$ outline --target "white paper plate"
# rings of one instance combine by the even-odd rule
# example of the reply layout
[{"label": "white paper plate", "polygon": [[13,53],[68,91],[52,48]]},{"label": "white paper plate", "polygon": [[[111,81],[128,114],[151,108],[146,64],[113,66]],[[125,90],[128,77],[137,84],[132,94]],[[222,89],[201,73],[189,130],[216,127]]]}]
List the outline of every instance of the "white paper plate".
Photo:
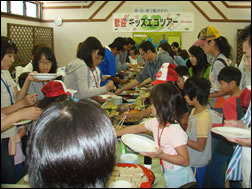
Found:
[{"label": "white paper plate", "polygon": [[212,130],[213,132],[221,135],[228,138],[251,138],[251,130],[249,129],[240,128],[232,127],[214,127],[216,128],[212,128]]},{"label": "white paper plate", "polygon": [[98,95],[104,99],[113,99],[117,97],[116,95]]},{"label": "white paper plate", "polygon": [[18,126],[16,125],[21,125],[26,124],[32,121],[33,120],[22,120],[20,121],[13,124],[13,125]]},{"label": "white paper plate", "polygon": [[68,92],[72,94],[75,94],[79,91],[71,89],[67,89],[67,93]]},{"label": "white paper plate", "polygon": [[111,77],[111,75],[102,75],[106,77]]},{"label": "white paper plate", "polygon": [[51,80],[56,78],[57,76],[57,74],[49,73],[32,73],[31,75],[35,78],[39,80]]},{"label": "white paper plate", "polygon": [[112,182],[109,186],[109,188],[131,188],[131,183],[129,181],[123,180],[117,180],[119,181]]},{"label": "white paper plate", "polygon": [[132,104],[136,103],[136,99],[129,99],[126,101],[130,104]]},{"label": "white paper plate", "polygon": [[122,136],[121,139],[126,145],[136,152],[153,152],[157,151],[156,146],[158,149],[158,145],[152,140],[143,136],[141,136],[134,134],[126,134]]}]

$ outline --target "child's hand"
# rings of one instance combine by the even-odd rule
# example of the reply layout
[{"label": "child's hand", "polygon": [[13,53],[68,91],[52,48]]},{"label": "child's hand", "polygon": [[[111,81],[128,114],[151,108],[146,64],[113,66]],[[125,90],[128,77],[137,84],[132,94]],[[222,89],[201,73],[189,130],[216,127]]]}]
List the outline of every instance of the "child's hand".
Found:
[{"label": "child's hand", "polygon": [[158,150],[155,152],[151,152],[139,153],[145,156],[147,156],[151,158],[157,157],[155,158],[160,158],[161,154],[163,153],[162,149],[157,147],[156,149]]}]

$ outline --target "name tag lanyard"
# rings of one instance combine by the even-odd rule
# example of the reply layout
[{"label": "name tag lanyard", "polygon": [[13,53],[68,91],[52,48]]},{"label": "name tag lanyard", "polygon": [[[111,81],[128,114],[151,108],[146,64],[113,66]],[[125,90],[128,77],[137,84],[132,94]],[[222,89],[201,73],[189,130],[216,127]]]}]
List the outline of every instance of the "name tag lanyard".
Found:
[{"label": "name tag lanyard", "polygon": [[1,77],[1,80],[5,86],[10,97],[11,103],[12,105],[13,103],[11,92],[9,87]]}]

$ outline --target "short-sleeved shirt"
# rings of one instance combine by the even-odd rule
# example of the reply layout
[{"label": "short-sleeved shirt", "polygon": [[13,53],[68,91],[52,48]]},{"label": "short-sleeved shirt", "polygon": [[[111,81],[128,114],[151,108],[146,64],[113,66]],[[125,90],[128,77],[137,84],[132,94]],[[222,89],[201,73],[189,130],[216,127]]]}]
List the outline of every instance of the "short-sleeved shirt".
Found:
[{"label": "short-sleeved shirt", "polygon": [[150,61],[146,62],[145,63],[144,69],[136,76],[136,81],[137,79],[138,83],[142,83],[145,80],[150,77],[152,80],[153,82],[156,78],[155,74],[158,72],[161,67],[163,63],[173,63],[173,59],[170,57],[168,53],[164,52],[159,52],[157,55],[156,59],[154,63]]},{"label": "short-sleeved shirt", "polygon": [[197,138],[207,138],[207,141],[203,152],[200,152],[189,147],[188,148],[189,153],[190,157],[190,166],[193,167],[203,167],[208,164],[208,163],[211,158],[211,122],[209,110],[207,109],[195,115],[194,116],[195,109],[193,109],[189,117],[188,127],[186,132],[187,132],[189,139],[193,141],[197,141]]},{"label": "short-sleeved shirt", "polygon": [[[105,48],[105,52],[104,61],[101,62],[98,66],[101,72],[101,75],[107,75],[116,76],[116,66],[115,57],[114,55],[109,49]],[[104,86],[108,81],[108,79],[104,80],[106,81],[101,82],[100,86]]]},{"label": "short-sleeved shirt", "polygon": [[239,96],[233,96],[228,98],[224,101],[223,110],[225,120],[237,120],[237,98],[239,98]]},{"label": "short-sleeved shirt", "polygon": [[[152,131],[154,138],[155,141],[158,145],[158,136],[160,137],[161,134],[160,147],[163,151],[165,153],[169,155],[177,155],[175,148],[187,144],[187,135],[184,130],[183,130],[179,124],[171,124],[168,126],[164,128],[162,135],[161,136],[162,129],[159,129],[159,134],[158,131],[159,123],[157,119],[155,118],[153,118],[145,123],[145,128],[150,131]],[[174,170],[180,167],[180,166],[173,164],[163,160],[164,166],[165,169],[170,170]]]},{"label": "short-sleeved shirt", "polygon": [[[14,105],[15,103],[15,93],[14,88],[17,87],[16,83],[15,83],[10,74],[8,70],[1,70],[1,108],[7,107],[11,105],[12,105],[11,103],[10,96],[7,89],[5,85],[6,84],[8,86],[11,93],[13,103]],[[16,126],[12,127],[3,132],[1,132],[1,138],[8,138],[11,136],[17,135],[16,134]],[[5,84],[4,83],[2,82],[5,82]]]}]

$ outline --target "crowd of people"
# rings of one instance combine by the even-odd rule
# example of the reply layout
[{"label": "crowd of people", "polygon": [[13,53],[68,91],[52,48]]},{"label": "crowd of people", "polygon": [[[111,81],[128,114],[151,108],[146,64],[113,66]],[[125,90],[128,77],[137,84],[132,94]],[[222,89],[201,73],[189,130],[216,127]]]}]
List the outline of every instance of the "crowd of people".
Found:
[{"label": "crowd of people", "polygon": [[[194,183],[199,187],[224,187],[228,179],[230,187],[251,187],[251,138],[228,138],[212,133],[211,129],[216,125],[251,129],[251,93],[250,81],[247,77],[251,70],[251,25],[248,25],[237,40],[243,41],[243,57],[238,70],[232,61],[232,49],[227,40],[215,27],[207,26],[199,32],[198,38],[187,51],[181,49],[176,41],[170,45],[164,38],[157,48],[149,41],[143,41],[137,48],[135,41],[131,38],[116,37],[109,45],[104,45],[95,37],[89,37],[78,44],[76,56],[70,63],[65,66],[65,75],[52,81],[40,81],[34,78],[32,74],[41,73],[56,73],[58,67],[56,58],[51,48],[41,44],[34,46],[32,59],[25,72],[21,74],[16,82],[12,78],[9,71],[18,50],[14,42],[6,37],[1,36],[1,184],[16,184],[27,172],[29,176],[29,184],[33,187],[105,187],[116,162],[116,138],[128,133],[139,133],[151,131],[154,139],[159,147],[156,152],[141,154],[153,158],[159,158],[164,175],[166,186],[170,188],[177,187],[190,183]],[[125,113],[126,119],[147,117],[152,113],[153,118],[142,124],[127,127],[121,130],[115,130],[110,120],[100,107],[105,101],[100,95],[109,93],[119,95],[125,91],[148,83],[152,84],[150,95],[151,106],[134,114]],[[140,66],[144,68],[137,74],[135,79],[127,83],[125,70],[134,69]],[[22,120],[35,120],[28,124],[19,126],[13,124]],[[78,91],[74,96],[66,89],[72,89]]]}]

